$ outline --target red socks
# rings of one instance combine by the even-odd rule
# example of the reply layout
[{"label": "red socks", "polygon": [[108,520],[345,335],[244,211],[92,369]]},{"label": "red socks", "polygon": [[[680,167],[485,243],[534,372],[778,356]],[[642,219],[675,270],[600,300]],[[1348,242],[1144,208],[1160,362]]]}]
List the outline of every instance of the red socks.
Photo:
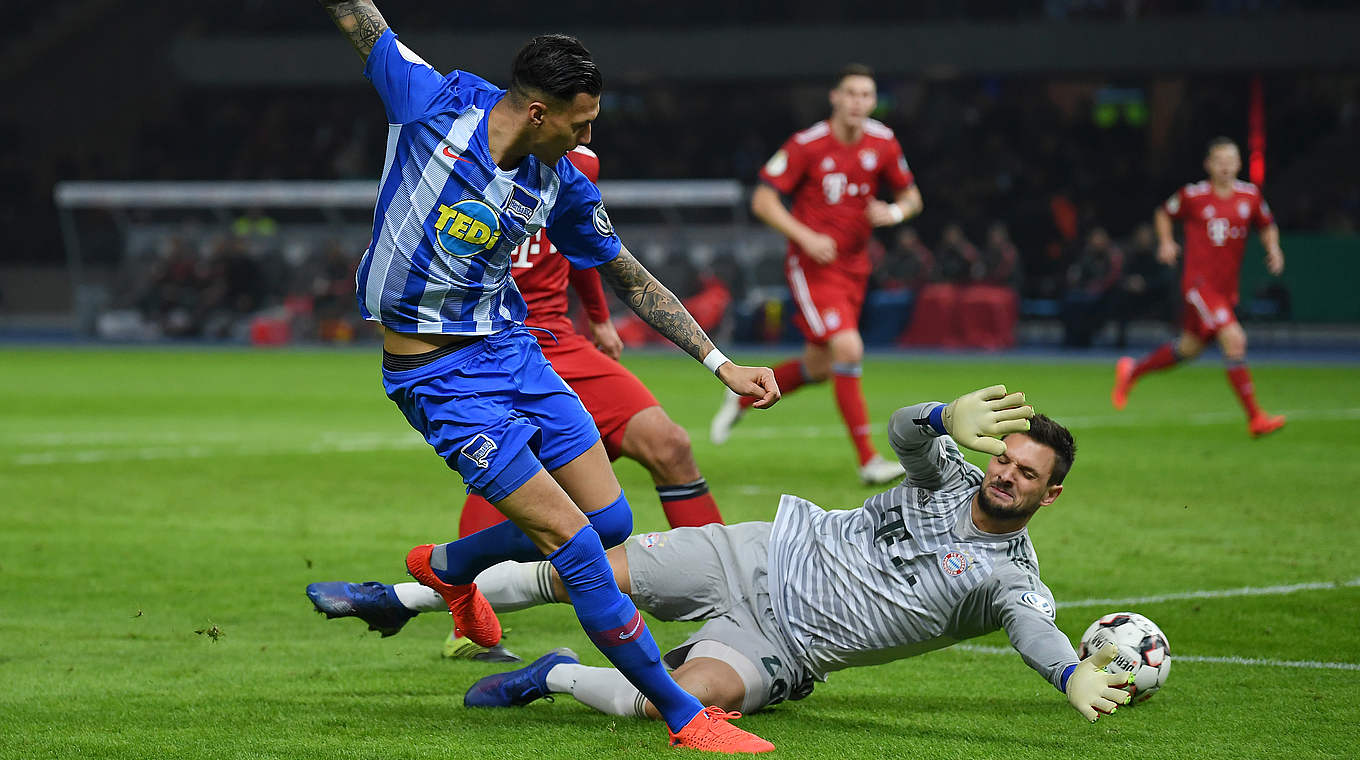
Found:
[{"label": "red socks", "polygon": [[1245,363],[1230,363],[1226,369],[1227,377],[1249,418],[1254,419],[1262,415],[1262,411],[1257,404],[1254,393],[1254,388],[1250,372]]},{"label": "red socks", "polygon": [[[690,483],[657,487],[662,508],[671,527],[695,527],[713,523],[724,523],[705,479],[701,478]],[[462,511],[459,522],[459,538],[464,537],[488,527],[498,524],[506,519],[489,501],[477,494],[469,494]]]},{"label": "red socks", "polygon": [[657,486],[657,490],[667,521],[672,528],[685,527],[696,527],[712,523],[723,523],[722,517],[710,492],[705,479],[701,477],[697,480],[686,484]]},{"label": "red socks", "polygon": [[1170,367],[1178,363],[1180,358],[1175,351],[1172,344],[1168,343],[1161,346],[1141,359],[1134,368],[1130,378],[1131,382],[1146,373]]},{"label": "red socks", "polygon": [[835,399],[857,453],[860,465],[864,464],[878,454],[872,442],[872,427],[869,422],[867,406],[862,392],[859,365],[852,367],[837,365],[833,370],[833,382]]},{"label": "red socks", "polygon": [[506,519],[491,503],[478,494],[469,493],[459,520],[459,538],[464,537],[488,527],[498,524]]}]

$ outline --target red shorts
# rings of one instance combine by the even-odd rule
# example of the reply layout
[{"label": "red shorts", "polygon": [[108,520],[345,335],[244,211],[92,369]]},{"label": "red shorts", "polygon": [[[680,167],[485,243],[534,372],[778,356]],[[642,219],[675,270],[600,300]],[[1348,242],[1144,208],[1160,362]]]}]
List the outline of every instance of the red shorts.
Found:
[{"label": "red shorts", "polygon": [[835,266],[820,266],[791,256],[786,259],[786,275],[795,306],[794,322],[809,343],[824,344],[836,333],[846,330],[857,330],[867,285],[867,276],[855,276]]},{"label": "red shorts", "polygon": [[1204,341],[1214,336],[1224,327],[1236,321],[1234,310],[1236,299],[1228,297],[1210,290],[1194,287],[1183,291],[1181,323],[1183,330]]},{"label": "red shorts", "polygon": [[601,352],[584,336],[573,333],[559,337],[559,343],[546,336],[540,343],[543,353],[558,374],[577,394],[598,428],[610,460],[620,457],[622,439],[628,423],[638,412],[660,404],[640,380],[622,365]]}]

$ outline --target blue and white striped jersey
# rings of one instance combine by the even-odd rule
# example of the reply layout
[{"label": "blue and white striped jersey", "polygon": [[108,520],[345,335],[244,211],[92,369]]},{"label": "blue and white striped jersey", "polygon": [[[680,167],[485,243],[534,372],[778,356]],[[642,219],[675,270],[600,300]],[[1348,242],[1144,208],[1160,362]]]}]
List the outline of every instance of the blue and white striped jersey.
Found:
[{"label": "blue and white striped jersey", "polygon": [[576,268],[593,267],[617,257],[621,247],[596,187],[565,158],[550,166],[529,155],[513,170],[502,170],[490,159],[486,115],[507,93],[462,70],[443,76],[401,43],[390,30],[385,32],[368,56],[365,72],[384,102],[389,123],[385,165],[378,192],[371,240],[357,271],[356,286],[361,315],[401,333],[494,334],[524,320],[527,308],[510,275],[511,255],[520,244],[543,227]]}]

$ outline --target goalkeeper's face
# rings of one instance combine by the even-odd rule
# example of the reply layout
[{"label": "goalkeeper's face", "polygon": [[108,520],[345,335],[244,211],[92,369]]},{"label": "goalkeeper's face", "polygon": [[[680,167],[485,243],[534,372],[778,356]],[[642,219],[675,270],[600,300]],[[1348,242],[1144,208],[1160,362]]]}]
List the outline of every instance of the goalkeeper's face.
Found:
[{"label": "goalkeeper's face", "polygon": [[1023,433],[1014,433],[1005,438],[1007,450],[1005,454],[995,457],[989,462],[981,489],[978,495],[978,503],[984,513],[993,519],[1009,521],[1026,520],[1040,508],[1054,501],[1062,490],[1062,486],[1049,484],[1056,460],[1053,449],[1032,439]]}]

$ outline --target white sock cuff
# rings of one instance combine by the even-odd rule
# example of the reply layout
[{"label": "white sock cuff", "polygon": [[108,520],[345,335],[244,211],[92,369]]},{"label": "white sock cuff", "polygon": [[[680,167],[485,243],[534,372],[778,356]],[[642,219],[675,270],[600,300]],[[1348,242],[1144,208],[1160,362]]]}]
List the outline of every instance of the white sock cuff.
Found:
[{"label": "white sock cuff", "polygon": [[446,602],[432,589],[416,582],[405,582],[394,585],[394,592],[402,605],[417,612],[447,611],[448,607]]},{"label": "white sock cuff", "polygon": [[492,566],[478,574],[475,581],[479,589],[498,613],[511,612],[553,602],[551,566],[547,561],[525,563],[506,561]]},{"label": "white sock cuff", "polygon": [[625,717],[646,717],[644,710],[647,699],[616,669],[564,663],[554,666],[548,673],[545,679],[549,692],[570,694],[578,701],[602,713]]}]

